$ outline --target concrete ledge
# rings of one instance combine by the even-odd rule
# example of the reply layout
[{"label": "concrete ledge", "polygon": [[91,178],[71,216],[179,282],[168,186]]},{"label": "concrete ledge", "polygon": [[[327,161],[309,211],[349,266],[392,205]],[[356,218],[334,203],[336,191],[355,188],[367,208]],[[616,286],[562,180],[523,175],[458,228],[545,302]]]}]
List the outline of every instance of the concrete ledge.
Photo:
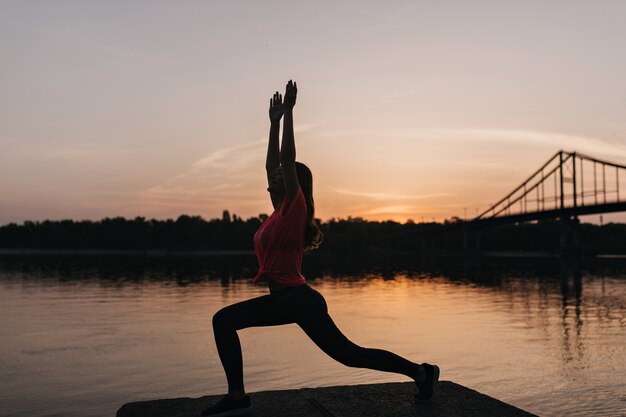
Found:
[{"label": "concrete ledge", "polygon": [[[413,401],[416,388],[413,382],[372,384],[297,389],[293,390],[266,391],[250,393],[254,416],[261,417],[398,417],[420,416],[427,417],[483,417],[487,416],[508,417],[528,417],[534,415],[493,398],[449,381],[440,381],[437,398],[427,405]],[[127,403],[117,411],[117,417],[198,417],[201,411],[218,401],[223,395],[212,395],[199,398],[179,398]]]}]

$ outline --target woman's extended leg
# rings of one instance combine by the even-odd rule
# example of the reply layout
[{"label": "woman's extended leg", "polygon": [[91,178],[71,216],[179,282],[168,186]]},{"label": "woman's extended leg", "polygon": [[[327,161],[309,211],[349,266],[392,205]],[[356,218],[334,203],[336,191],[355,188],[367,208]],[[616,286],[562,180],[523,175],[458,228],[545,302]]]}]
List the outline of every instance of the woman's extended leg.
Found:
[{"label": "woman's extended leg", "polygon": [[219,355],[227,377],[229,394],[234,397],[242,396],[244,392],[242,352],[237,330],[258,326],[270,326],[287,324],[295,322],[294,318],[289,316],[274,300],[272,295],[265,295],[224,307],[215,314],[212,321],[215,340]]},{"label": "woman's extended leg", "polygon": [[334,359],[347,366],[373,369],[383,371],[403,374],[417,381],[424,378],[423,370],[418,363],[412,362],[394,353],[382,349],[366,348],[357,345],[348,339],[337,327],[327,312],[327,307],[322,295],[315,290],[312,298],[317,299],[314,303],[318,308],[308,308],[299,318],[297,323],[313,341],[317,346]]}]

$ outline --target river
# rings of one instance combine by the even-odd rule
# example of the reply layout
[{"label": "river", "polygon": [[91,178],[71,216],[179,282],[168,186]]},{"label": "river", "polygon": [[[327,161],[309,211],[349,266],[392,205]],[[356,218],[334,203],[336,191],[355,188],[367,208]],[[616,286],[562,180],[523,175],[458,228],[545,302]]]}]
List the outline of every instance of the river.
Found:
[{"label": "river", "polygon": [[[501,261],[471,269],[445,262],[425,267],[394,262],[362,265],[352,262],[324,261],[305,256],[303,271],[309,284],[324,295],[335,323],[355,344],[390,350],[413,361],[439,364],[443,381],[448,379],[542,416],[626,416],[626,269],[623,262],[608,262],[567,270],[553,261]],[[213,314],[224,306],[268,293],[266,288],[250,284],[257,265],[253,255],[159,257],[125,256],[34,255],[24,256],[0,256],[0,416],[111,416],[125,402],[162,398],[189,397],[226,393],[226,381],[216,349],[210,324]],[[281,326],[240,330],[246,387],[247,392],[336,385],[407,381],[406,376],[343,366],[322,353],[295,324]]]}]

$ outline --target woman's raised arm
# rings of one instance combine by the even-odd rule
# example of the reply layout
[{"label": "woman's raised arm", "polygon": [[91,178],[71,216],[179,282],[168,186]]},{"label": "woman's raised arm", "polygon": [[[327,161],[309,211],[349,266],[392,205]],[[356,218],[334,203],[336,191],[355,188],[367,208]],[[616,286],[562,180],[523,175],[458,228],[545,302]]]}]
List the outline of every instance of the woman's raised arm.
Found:
[{"label": "woman's raised arm", "polygon": [[271,124],[269,136],[269,140],[266,161],[266,169],[268,173],[273,173],[278,167],[280,163],[279,154],[279,142],[280,120],[283,115],[282,96],[279,92],[276,92],[270,100],[269,115]]},{"label": "woman's raised arm", "polygon": [[280,153],[280,163],[282,167],[282,172],[286,196],[291,201],[293,201],[299,186],[297,175],[295,162],[296,158],[296,154],[293,125],[293,107],[295,106],[297,94],[297,84],[291,80],[287,83],[283,106],[284,119],[283,124],[283,135]]},{"label": "woman's raised arm", "polygon": [[[268,189],[271,187],[272,177],[280,166],[279,145],[280,120],[283,114],[282,97],[280,93],[276,92],[270,100],[269,115],[271,125],[270,129],[268,147],[266,161],[266,172],[268,184]],[[283,197],[274,192],[270,192],[271,202],[275,210],[279,207]]]}]

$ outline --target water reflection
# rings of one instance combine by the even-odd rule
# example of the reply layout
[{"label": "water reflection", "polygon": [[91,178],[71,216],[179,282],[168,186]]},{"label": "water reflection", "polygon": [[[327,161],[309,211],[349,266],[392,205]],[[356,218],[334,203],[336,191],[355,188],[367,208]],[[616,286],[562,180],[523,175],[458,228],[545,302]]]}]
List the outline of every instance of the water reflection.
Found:
[{"label": "water reflection", "polygon": [[[335,258],[305,256],[303,272],[310,284],[323,293],[340,328],[359,345],[385,348],[417,360],[430,358],[443,365],[445,379],[454,380],[541,415],[618,415],[624,411],[618,395],[626,390],[622,375],[626,372],[626,309],[626,269],[617,261],[589,264],[561,264],[556,260],[492,260],[473,267],[454,261],[413,264],[410,258],[365,256],[344,262]],[[90,381],[110,398],[106,402],[111,407],[142,398],[193,396],[222,392],[226,383],[211,339],[210,316],[222,306],[265,293],[267,289],[249,284],[258,267],[254,256],[211,256],[159,257],[117,256],[0,257],[0,331],[5,337],[0,348],[0,366],[6,378],[0,384],[0,392],[9,393],[24,414],[34,415],[26,399],[48,392],[52,405],[62,397],[69,404],[83,403],[93,416],[93,396],[86,391]],[[244,329],[242,339],[249,391],[312,386],[406,380],[402,377],[357,369],[347,369],[324,356],[296,327]],[[73,397],[37,384],[48,379]],[[298,358],[310,358],[305,370]],[[99,415],[110,415],[114,409],[106,409]]]},{"label": "water reflection", "polygon": [[584,352],[583,339],[581,336],[583,328],[583,320],[581,314],[581,307],[583,288],[582,280],[579,262],[574,260],[570,262],[561,261],[561,286],[560,284],[562,299],[561,305],[562,311],[562,318],[561,322],[563,330],[562,349],[562,357],[565,364],[574,361],[581,363],[584,359]]}]

